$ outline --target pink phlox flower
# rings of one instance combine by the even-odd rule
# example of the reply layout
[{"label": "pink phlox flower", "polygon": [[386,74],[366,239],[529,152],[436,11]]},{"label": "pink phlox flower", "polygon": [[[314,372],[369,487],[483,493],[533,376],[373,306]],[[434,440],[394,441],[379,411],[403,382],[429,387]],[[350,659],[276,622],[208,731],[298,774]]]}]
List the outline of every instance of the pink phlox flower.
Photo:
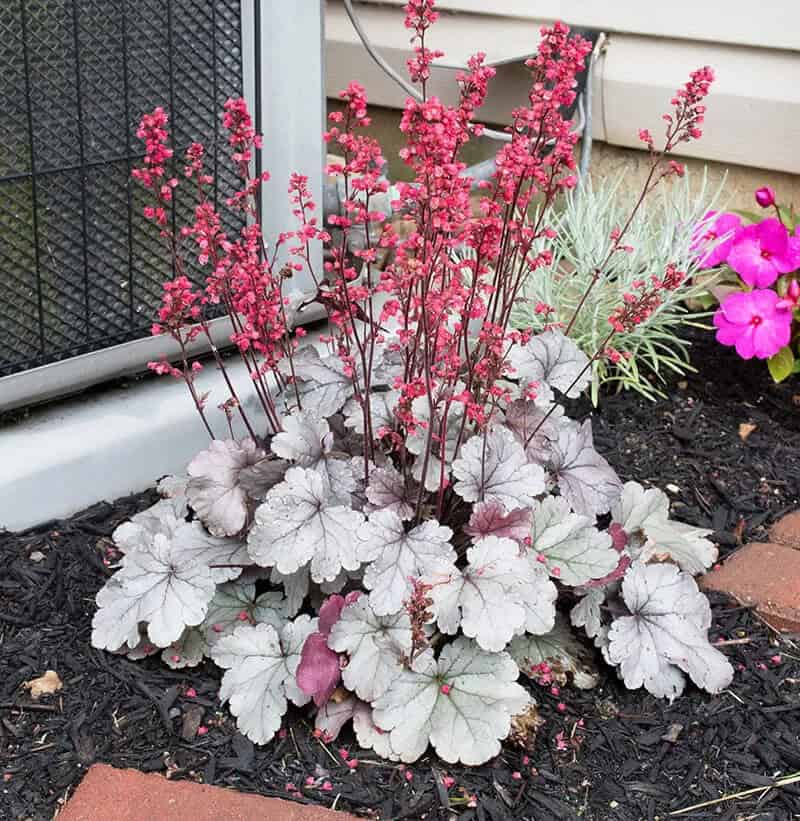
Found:
[{"label": "pink phlox flower", "polygon": [[780,275],[791,272],[800,267],[800,238],[791,235],[778,219],[771,218],[745,228],[736,235],[726,261],[741,277],[747,284],[757,288],[766,288],[772,285]]},{"label": "pink phlox flower", "polygon": [[791,335],[792,311],[778,307],[779,297],[773,290],[755,290],[750,292],[737,292],[728,296],[714,315],[714,323],[717,328],[716,338],[722,345],[735,346],[738,355],[745,359],[757,358],[762,359],[769,358],[790,342]]}]

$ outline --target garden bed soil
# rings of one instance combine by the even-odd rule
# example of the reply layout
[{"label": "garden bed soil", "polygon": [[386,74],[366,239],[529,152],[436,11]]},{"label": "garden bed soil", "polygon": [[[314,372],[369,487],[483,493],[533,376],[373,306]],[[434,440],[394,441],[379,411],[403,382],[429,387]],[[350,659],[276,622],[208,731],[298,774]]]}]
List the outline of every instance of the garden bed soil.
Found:
[{"label": "garden bed soil", "polygon": [[[779,638],[750,610],[714,593],[712,640],[719,640],[737,671],[730,689],[714,697],[691,688],[672,704],[623,687],[608,669],[594,691],[564,688],[559,696],[532,684],[545,722],[528,753],[506,744],[497,759],[478,768],[450,767],[429,754],[406,769],[358,751],[348,730],[330,746],[313,737],[306,711],[290,711],[281,738],[259,748],[240,735],[216,697],[221,673],[209,662],[194,670],[170,671],[155,658],[136,663],[92,649],[89,641],[95,594],[110,573],[102,559],[107,539],[118,524],[155,500],[152,492],[97,505],[71,519],[0,536],[0,820],[50,819],[93,761],[329,806],[380,819],[604,819],[655,819],[694,804],[772,783],[774,777],[800,771],[800,648],[788,638]],[[630,393],[605,398],[595,420],[596,443],[623,477],[668,489],[676,519],[713,528],[723,556],[745,541],[764,541],[767,526],[799,503],[800,486],[800,384],[773,386],[762,363],[743,363],[708,337],[696,337],[695,363],[703,369],[684,380],[670,380],[667,398],[652,403]],[[760,789],[746,796],[675,817],[697,819],[787,819],[800,817],[800,782],[777,789]],[[64,689],[34,703],[22,684],[51,669],[59,673]],[[339,748],[360,759],[355,770],[344,765]],[[444,774],[456,780],[448,791],[441,782]]]}]

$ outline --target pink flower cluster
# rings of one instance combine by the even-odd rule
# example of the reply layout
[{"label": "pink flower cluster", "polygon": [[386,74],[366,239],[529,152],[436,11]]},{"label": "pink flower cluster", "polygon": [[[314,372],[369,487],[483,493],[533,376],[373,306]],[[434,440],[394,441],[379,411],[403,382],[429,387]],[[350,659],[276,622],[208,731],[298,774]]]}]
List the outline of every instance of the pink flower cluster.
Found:
[{"label": "pink flower cluster", "polygon": [[[175,234],[169,230],[167,213],[176,179],[167,177],[167,117],[161,108],[143,117],[139,133],[146,142],[145,166],[134,173],[154,195],[153,214],[169,244],[180,288],[166,287],[161,328],[180,339],[186,383],[193,390],[185,343],[209,328],[202,314],[205,303],[224,305],[234,327],[231,337],[248,369],[271,430],[281,430],[281,418],[275,405],[275,389],[294,394],[292,405],[302,406],[293,355],[301,331],[293,334],[284,284],[298,271],[307,269],[317,289],[308,299],[325,305],[332,330],[321,340],[341,362],[341,373],[352,381],[354,400],[363,410],[365,480],[369,475],[378,447],[396,457],[403,470],[427,477],[419,486],[416,508],[419,515],[431,486],[436,487],[435,515],[442,516],[449,484],[446,468],[469,433],[485,429],[510,397],[510,348],[527,343],[531,332],[510,329],[511,313],[529,271],[551,266],[554,231],[547,218],[557,198],[576,184],[574,149],[578,138],[564,112],[575,101],[577,81],[592,46],[562,23],[543,28],[537,54],[526,62],[532,79],[526,104],[513,110],[509,140],[497,154],[494,177],[480,184],[477,204],[461,153],[482,128],[476,117],[495,73],[479,52],[457,76],[459,99],[451,105],[426,92],[431,65],[439,54],[425,43],[438,14],[433,0],[410,0],[404,9],[415,52],[409,66],[412,81],[421,84],[421,99],[408,98],[400,122],[406,143],[399,154],[410,171],[410,182],[399,183],[393,208],[407,220],[409,230],[399,233],[378,204],[388,191],[381,145],[364,131],[370,124],[364,88],[352,82],[341,95],[343,109],[330,114],[325,140],[342,159],[327,167],[344,185],[343,209],[328,220],[337,233],[336,243],[318,222],[306,177],[293,173],[288,190],[298,228],[266,245],[255,198],[268,174],[253,174],[251,164],[261,144],[244,100],[232,98],[225,103],[223,121],[241,187],[226,203],[247,217],[239,236],[227,236],[207,189],[214,181],[204,168],[204,146],[193,142],[184,159],[183,178],[197,188],[194,221]],[[652,151],[650,174],[635,210],[661,178],[681,171],[664,156],[679,142],[697,138],[713,73],[704,67],[675,96],[662,152]],[[658,309],[663,291],[679,287],[684,275],[670,264],[663,275],[641,282],[610,317],[611,329],[595,356],[620,357],[610,343],[614,334],[628,332]],[[391,386],[399,395],[389,426],[373,427],[371,397],[377,362],[386,355],[401,363]],[[195,296],[187,281],[183,242],[191,243],[196,263],[208,271],[204,289]],[[631,219],[611,236],[607,258],[598,264],[592,285],[602,276],[613,254],[630,249],[623,241]],[[312,270],[311,243],[329,244],[323,272]],[[230,382],[231,401],[221,405],[240,414],[252,435],[254,430]],[[407,458],[407,437],[420,434],[423,441],[413,458]],[[547,316],[553,309],[542,303],[535,310]],[[277,263],[279,249],[287,250],[288,260]],[[421,419],[419,398],[427,399]],[[200,410],[204,398],[194,395]]]},{"label": "pink flower cluster", "polygon": [[790,343],[792,326],[800,288],[797,277],[787,277],[800,269],[800,226],[791,229],[784,224],[784,216],[776,203],[775,193],[770,187],[762,187],[755,192],[756,202],[763,208],[775,208],[776,216],[766,218],[754,224],[744,225],[740,217],[734,214],[709,212],[698,227],[694,246],[701,267],[710,268],[726,265],[740,278],[741,290],[730,294],[723,300],[714,317],[718,342],[734,347],[743,359],[769,359]]}]

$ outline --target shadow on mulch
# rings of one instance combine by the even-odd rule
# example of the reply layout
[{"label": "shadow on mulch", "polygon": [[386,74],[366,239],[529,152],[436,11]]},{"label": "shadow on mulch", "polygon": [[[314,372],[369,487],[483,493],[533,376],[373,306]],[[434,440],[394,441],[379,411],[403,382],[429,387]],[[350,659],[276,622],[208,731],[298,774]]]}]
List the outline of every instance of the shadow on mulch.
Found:
[{"label": "shadow on mulch", "polygon": [[[558,697],[533,685],[545,723],[528,755],[507,745],[497,759],[479,768],[448,767],[431,755],[403,770],[366,752],[360,756],[348,732],[328,748],[314,738],[301,710],[288,714],[286,736],[259,748],[240,735],[216,699],[220,674],[210,663],[191,671],[170,671],[153,658],[136,664],[89,647],[94,595],[109,574],[102,562],[102,542],[120,522],[155,499],[151,492],[94,507],[66,521],[0,537],[0,820],[50,819],[93,761],[327,805],[382,819],[544,820],[577,818],[620,821],[667,818],[670,811],[770,782],[774,776],[800,770],[800,650],[792,643],[775,637],[751,612],[715,595],[712,640],[738,641],[723,646],[737,670],[731,689],[715,698],[691,688],[673,704],[624,689],[610,672],[592,692],[565,688]],[[597,443],[624,478],[676,489],[670,493],[676,517],[714,529],[723,553],[744,541],[760,540],[771,521],[799,504],[800,450],[796,445],[800,419],[792,397],[800,385],[772,386],[761,363],[743,363],[703,337],[694,358],[704,371],[688,378],[685,388],[672,381],[667,399],[652,403],[629,394],[606,398],[595,422]],[[766,791],[678,817],[693,819],[788,819],[800,816],[800,785]],[[53,668],[65,682],[62,692],[33,704],[21,684]],[[200,707],[208,734],[183,733]],[[341,759],[340,746],[361,759],[352,772]],[[745,440],[739,437],[740,422],[758,426]],[[445,773],[456,780],[448,794],[440,782]],[[319,789],[325,779],[333,783],[331,793]],[[37,563],[29,557],[37,550],[45,556]],[[567,740],[567,750],[558,751],[559,738]],[[287,794],[290,781],[300,793]]]}]

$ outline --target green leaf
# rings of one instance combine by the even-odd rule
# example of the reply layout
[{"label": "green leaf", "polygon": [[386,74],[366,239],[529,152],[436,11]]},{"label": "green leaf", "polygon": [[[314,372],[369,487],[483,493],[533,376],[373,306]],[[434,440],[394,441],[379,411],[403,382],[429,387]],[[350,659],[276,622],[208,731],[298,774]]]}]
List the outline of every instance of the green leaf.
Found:
[{"label": "green leaf", "polygon": [[795,358],[793,353],[791,347],[787,345],[780,350],[779,352],[768,359],[768,367],[774,381],[778,383],[784,380],[794,372],[795,364]]},{"label": "green leaf", "polygon": [[697,296],[693,299],[705,310],[717,305],[718,301],[713,295],[709,293],[705,293]]},{"label": "green leaf", "polygon": [[798,225],[798,216],[791,207],[783,206],[779,206],[779,211],[782,222],[788,227],[790,231]]},{"label": "green leaf", "polygon": [[759,223],[763,219],[765,215],[757,213],[752,211],[737,209],[732,209],[732,213],[736,214],[742,217],[752,223]]}]

